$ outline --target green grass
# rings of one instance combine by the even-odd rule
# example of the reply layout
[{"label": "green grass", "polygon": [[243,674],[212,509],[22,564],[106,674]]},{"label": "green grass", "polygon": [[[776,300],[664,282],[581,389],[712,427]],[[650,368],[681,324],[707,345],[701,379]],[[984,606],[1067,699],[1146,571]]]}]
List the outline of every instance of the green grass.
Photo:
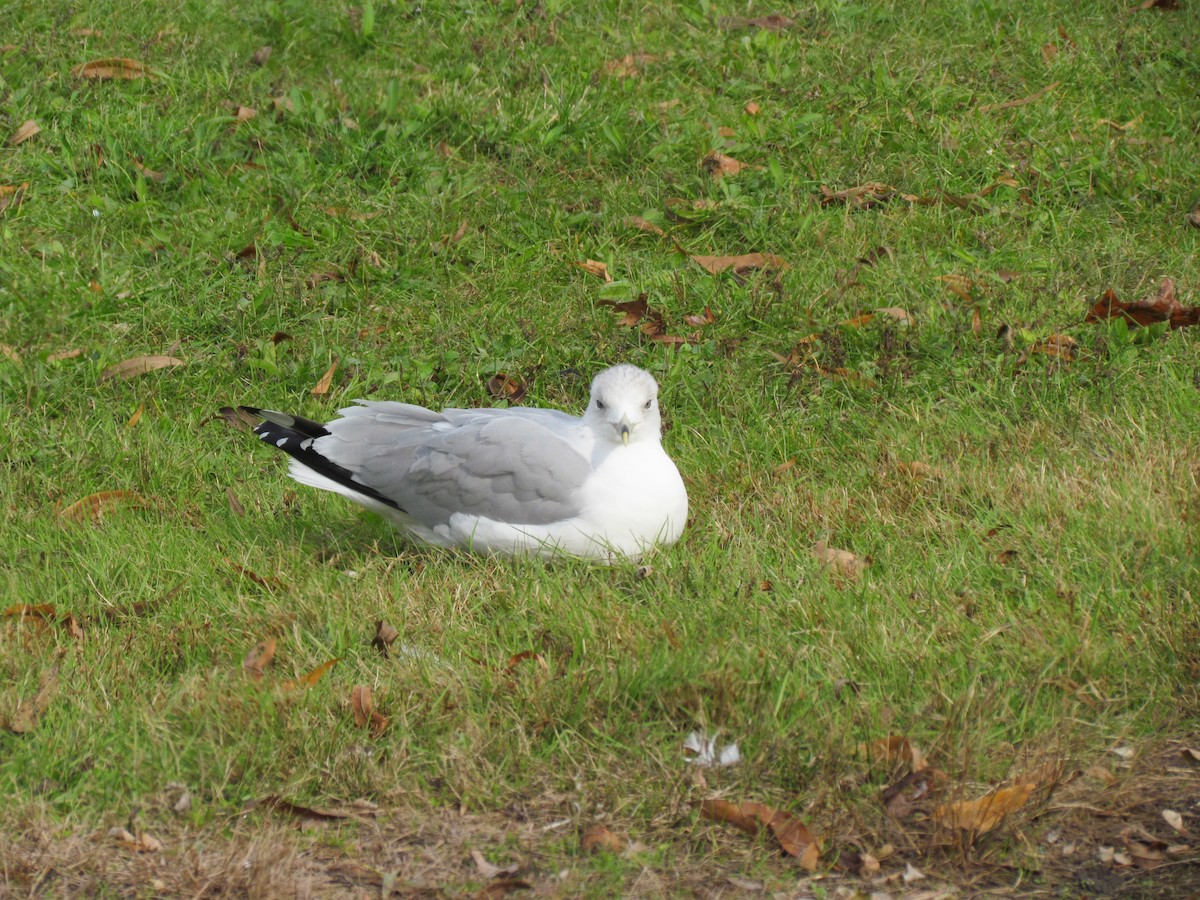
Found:
[{"label": "green grass", "polygon": [[[167,7],[100,1],[73,4],[11,3],[0,66],[0,138],[33,118],[42,133],[0,151],[0,185],[30,186],[0,217],[0,339],[21,362],[0,354],[0,560],[6,604],[49,603],[83,623],[83,639],[8,618],[0,630],[0,719],[9,719],[63,649],[58,690],[32,733],[0,732],[0,822],[38,821],[57,840],[135,821],[151,832],[239,847],[242,805],[274,794],[319,807],[370,797],[388,827],[431,836],[462,809],[477,841],[442,835],[429,883],[457,891],[481,883],[463,846],[522,860],[524,877],[553,894],[653,893],[728,875],[793,885],[796,867],[738,832],[698,820],[692,804],[717,790],[799,811],[831,849],[902,841],[877,800],[890,775],[853,758],[858,742],[905,733],[970,797],[1044,759],[1085,767],[1108,747],[1194,733],[1198,725],[1200,353],[1195,334],[1082,324],[1091,302],[1107,288],[1132,301],[1174,277],[1184,304],[1200,303],[1200,232],[1183,221],[1196,201],[1200,10],[1127,12],[1127,4],[817,3],[799,8],[788,31],[718,28],[718,17],[781,11],[728,4],[363,4],[178,2]],[[581,410],[592,373],[618,360],[647,367],[662,384],[668,448],[686,477],[693,513],[683,540],[637,566],[483,559],[407,546],[380,520],[287,480],[281,459],[213,415],[219,406],[250,403],[326,418],[355,397],[400,398],[437,407],[491,404],[485,382],[498,371],[526,379],[531,404]],[[678,335],[688,314],[715,311],[697,343],[673,349],[623,327],[601,302],[644,294]],[[819,191],[879,181],[924,198],[981,191],[1008,177],[972,209],[894,201],[868,209],[818,203]],[[698,726],[739,742],[745,761],[696,787],[679,745]],[[417,877],[347,824],[289,840]],[[712,277],[685,256],[758,252],[784,257],[785,272]],[[136,57],[158,77],[93,84],[71,68],[107,56]],[[99,523],[65,520],[60,510],[95,491],[134,490],[145,503],[113,506]],[[583,854],[577,832],[597,820],[647,847],[626,857]],[[972,859],[910,841],[904,857],[945,879],[968,878]],[[873,560],[859,580],[830,578],[811,552],[818,539]],[[352,685],[369,684],[391,727],[375,741],[352,725]],[[100,373],[128,357],[171,352],[187,364],[124,381]],[[977,852],[1032,869],[1025,819]],[[245,678],[241,659],[268,634],[280,648],[262,683]],[[714,148],[756,167],[716,182],[699,165]],[[1055,332],[1080,342],[1073,361],[1025,351]],[[287,692],[278,686],[335,656],[342,661],[313,689]],[[92,888],[121,893],[140,883],[92,861]],[[878,307],[904,307],[913,323],[839,324]],[[19,853],[37,839],[22,831],[3,878],[31,890]],[[369,645],[381,617],[401,632],[388,660]],[[170,781],[186,785],[195,802],[180,815],[159,800]],[[647,53],[635,78],[610,74],[605,62]],[[40,883],[39,891],[80,889],[78,869]],[[946,290],[945,274],[973,279],[971,302]],[[918,459],[941,475],[915,481],[895,465]],[[336,357],[340,365],[327,397],[308,393]],[[575,266],[588,258],[607,262],[612,285]],[[630,228],[629,215],[659,223],[669,238]],[[820,367],[779,362],[801,344]],[[109,620],[105,612],[149,601],[142,613]],[[1023,106],[983,110],[1042,90],[1059,85]],[[670,200],[711,202],[680,215]],[[232,564],[279,582],[260,587]],[[878,246],[890,251],[846,274]]]}]

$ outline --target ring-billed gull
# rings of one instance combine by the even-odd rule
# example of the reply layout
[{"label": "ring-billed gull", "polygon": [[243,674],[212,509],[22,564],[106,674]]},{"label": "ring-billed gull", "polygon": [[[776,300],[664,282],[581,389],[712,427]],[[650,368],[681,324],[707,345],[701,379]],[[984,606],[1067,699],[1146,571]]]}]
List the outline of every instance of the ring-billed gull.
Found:
[{"label": "ring-billed gull", "polygon": [[552,555],[561,552],[586,558],[637,557],[652,545],[673,543],[681,534],[687,517],[687,494],[679,472],[662,447],[657,383],[647,371],[624,363],[600,372],[592,382],[590,402],[582,417],[544,408],[446,409],[439,413],[409,403],[359,400],[328,425],[275,411],[241,407],[263,419],[254,432],[291,456],[289,475],[303,484],[336,492],[382,515],[418,540],[441,546],[459,546],[486,553]]}]

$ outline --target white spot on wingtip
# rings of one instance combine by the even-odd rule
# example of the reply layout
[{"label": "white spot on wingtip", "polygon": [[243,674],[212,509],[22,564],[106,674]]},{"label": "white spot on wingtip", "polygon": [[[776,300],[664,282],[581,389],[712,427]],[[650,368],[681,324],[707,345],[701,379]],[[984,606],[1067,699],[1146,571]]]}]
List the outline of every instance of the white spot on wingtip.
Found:
[{"label": "white spot on wingtip", "polygon": [[289,439],[285,436],[276,441],[276,447],[280,448],[284,447],[288,440]]}]

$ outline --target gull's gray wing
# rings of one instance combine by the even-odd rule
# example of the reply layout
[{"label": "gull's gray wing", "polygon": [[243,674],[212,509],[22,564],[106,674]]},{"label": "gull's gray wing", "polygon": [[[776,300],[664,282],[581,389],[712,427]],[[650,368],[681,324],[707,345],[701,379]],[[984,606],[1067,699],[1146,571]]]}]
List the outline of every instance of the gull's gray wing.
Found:
[{"label": "gull's gray wing", "polygon": [[590,462],[557,433],[575,419],[552,410],[448,410],[443,414],[407,404],[375,401],[341,411],[344,417],[326,425],[329,435],[318,438],[313,447],[325,458],[353,473],[353,479],[390,500],[415,519],[430,527],[446,523],[455,512],[476,515],[514,524],[543,525],[573,517],[580,512],[580,488],[592,471]]}]

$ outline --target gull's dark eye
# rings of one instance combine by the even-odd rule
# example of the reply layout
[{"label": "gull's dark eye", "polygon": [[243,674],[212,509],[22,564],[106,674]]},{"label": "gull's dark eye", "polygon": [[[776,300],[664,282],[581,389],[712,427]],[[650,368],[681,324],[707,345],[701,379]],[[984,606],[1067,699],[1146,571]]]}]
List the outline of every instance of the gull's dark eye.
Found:
[{"label": "gull's dark eye", "polygon": [[648,410],[651,409],[653,403],[653,399],[648,399],[644,405],[644,409]]},{"label": "gull's dark eye", "polygon": [[596,406],[598,410],[603,410],[606,408],[603,401],[597,400],[596,402]]}]

